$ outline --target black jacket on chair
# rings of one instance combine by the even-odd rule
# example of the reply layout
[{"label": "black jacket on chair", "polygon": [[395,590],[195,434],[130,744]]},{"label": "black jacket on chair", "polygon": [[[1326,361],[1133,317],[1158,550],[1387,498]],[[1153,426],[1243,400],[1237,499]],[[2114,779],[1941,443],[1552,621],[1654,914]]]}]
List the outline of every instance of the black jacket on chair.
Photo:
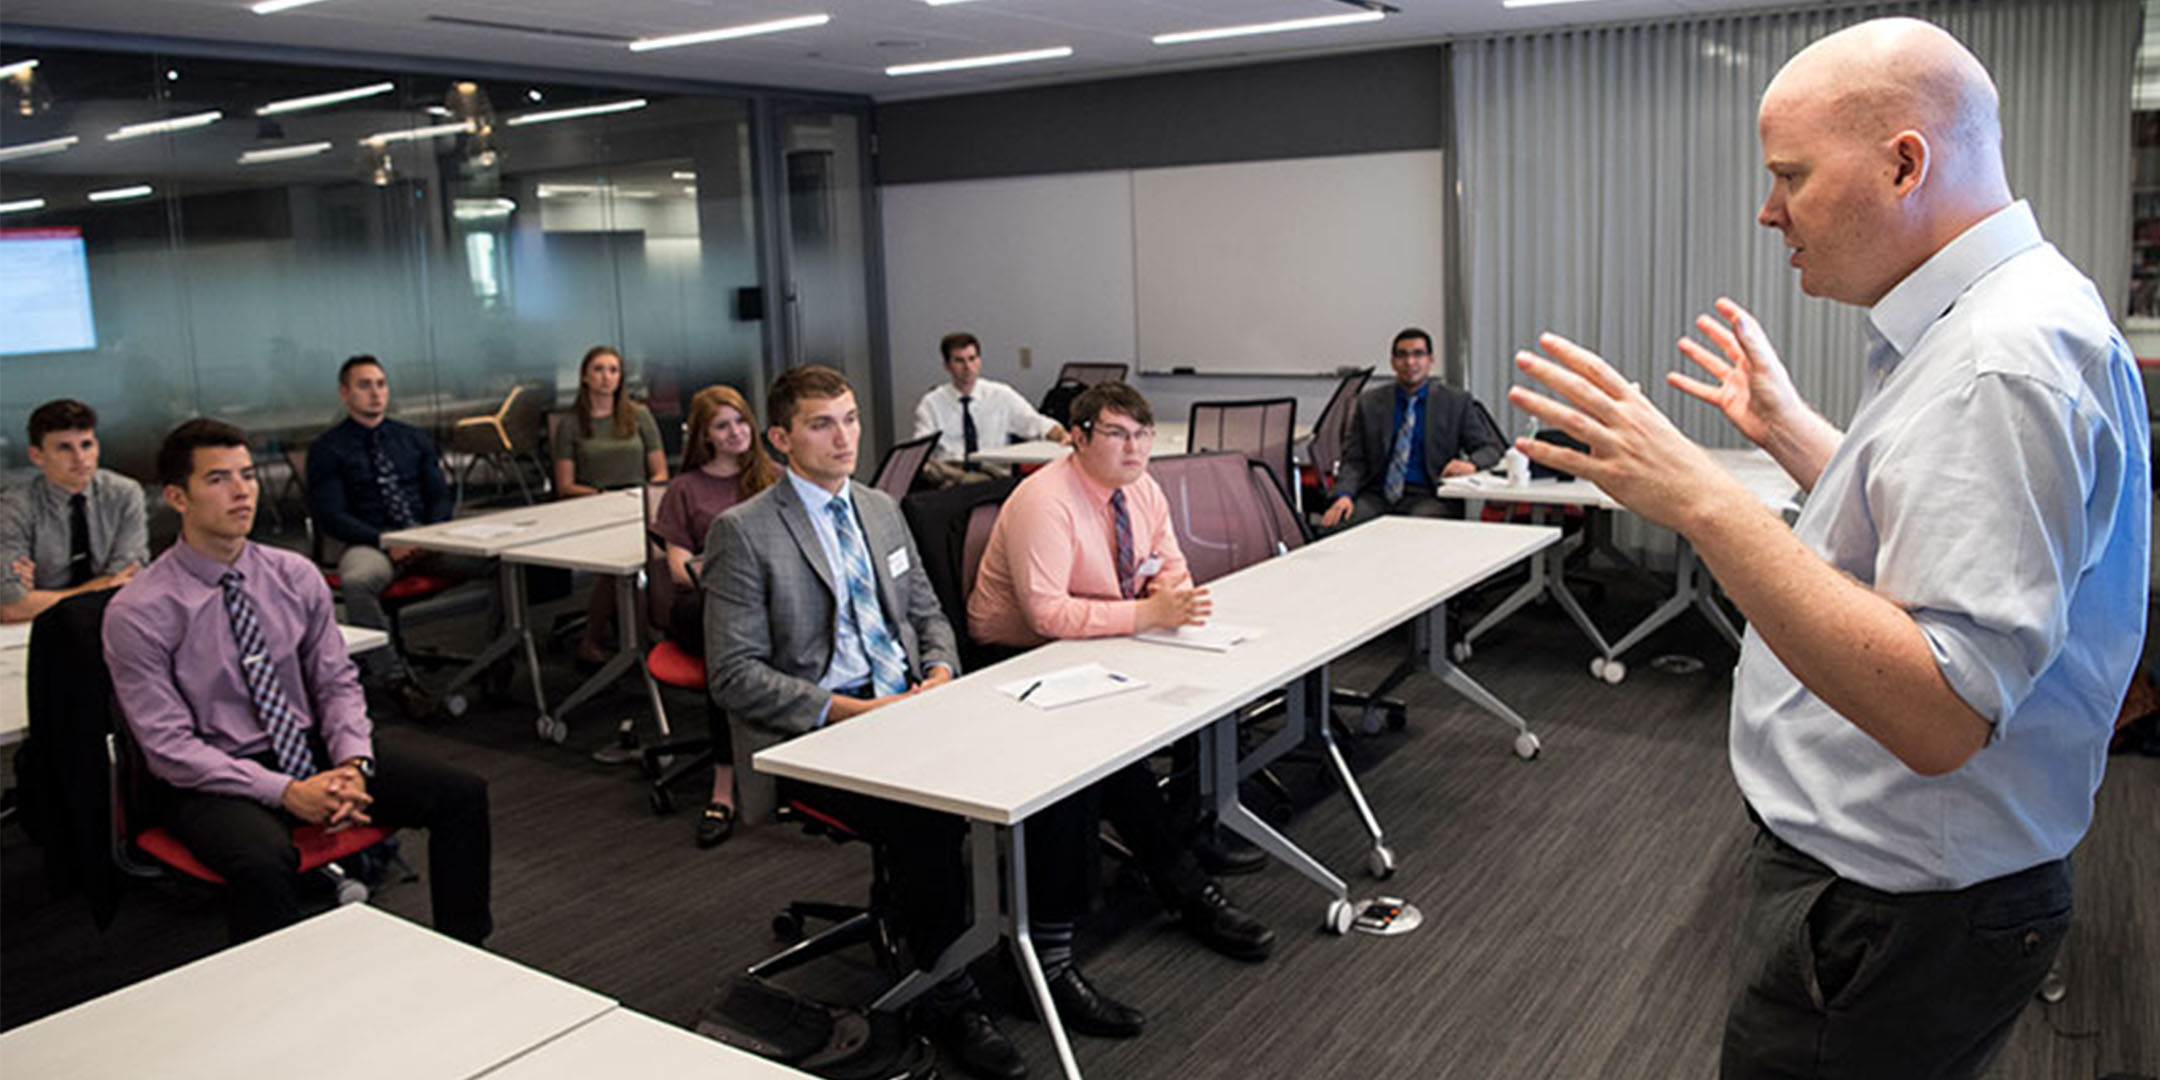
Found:
[{"label": "black jacket on chair", "polygon": [[113,824],[109,797],[106,737],[113,727],[112,685],[102,652],[102,618],[116,590],[106,589],[74,596],[49,608],[33,622],[27,673],[28,736],[16,756],[19,797],[26,830],[45,849],[48,881],[57,896],[82,888],[100,930],[110,923],[118,903],[121,876],[110,855]]}]

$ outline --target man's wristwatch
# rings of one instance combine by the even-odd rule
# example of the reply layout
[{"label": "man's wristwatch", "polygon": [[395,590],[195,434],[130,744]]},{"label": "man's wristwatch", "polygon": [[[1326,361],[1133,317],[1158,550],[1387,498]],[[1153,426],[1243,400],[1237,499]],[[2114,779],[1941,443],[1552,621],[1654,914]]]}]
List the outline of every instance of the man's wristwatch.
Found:
[{"label": "man's wristwatch", "polygon": [[365,781],[373,781],[376,777],[376,766],[373,758],[365,756],[357,756],[345,762],[357,770]]}]

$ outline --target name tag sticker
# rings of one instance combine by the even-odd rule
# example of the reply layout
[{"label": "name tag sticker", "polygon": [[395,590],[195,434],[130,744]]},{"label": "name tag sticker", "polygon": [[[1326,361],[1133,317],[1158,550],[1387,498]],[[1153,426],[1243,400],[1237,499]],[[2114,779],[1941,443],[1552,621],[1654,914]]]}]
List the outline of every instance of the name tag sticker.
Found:
[{"label": "name tag sticker", "polygon": [[1135,572],[1137,577],[1145,578],[1152,577],[1160,573],[1163,567],[1163,561],[1160,556],[1151,554],[1148,558],[1139,565]]},{"label": "name tag sticker", "polygon": [[887,560],[889,572],[889,576],[897,578],[907,573],[911,565],[907,549],[903,547],[890,553]]}]

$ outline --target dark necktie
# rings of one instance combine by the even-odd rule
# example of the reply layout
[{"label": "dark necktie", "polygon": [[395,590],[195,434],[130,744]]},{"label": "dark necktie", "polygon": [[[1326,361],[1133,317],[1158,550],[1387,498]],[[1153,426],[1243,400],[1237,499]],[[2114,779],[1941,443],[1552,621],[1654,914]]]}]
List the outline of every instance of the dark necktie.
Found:
[{"label": "dark necktie", "polygon": [[1112,493],[1109,501],[1113,511],[1117,566],[1121,598],[1132,599],[1137,593],[1135,556],[1131,522],[1124,493],[1121,489]]},{"label": "dark necktie", "polygon": [[399,527],[406,527],[417,523],[396,478],[383,444],[381,427],[368,429],[366,438],[372,466],[390,524]]},{"label": "dark necktie", "polygon": [[270,737],[281,771],[299,780],[315,775],[315,764],[299,714],[281,685],[274,662],[268,654],[263,632],[252,602],[242,590],[243,576],[239,571],[227,571],[219,580],[240,657],[243,676],[254,712]]},{"label": "dark necktie", "polygon": [[72,588],[92,580],[94,567],[90,544],[86,493],[76,493],[70,497],[70,551],[67,587]]},{"label": "dark necktie", "polygon": [[1383,493],[1386,502],[1391,505],[1401,500],[1406,487],[1407,472],[1419,426],[1421,400],[1414,395],[1405,407],[1403,417],[1392,451],[1384,482]]},{"label": "dark necktie", "polygon": [[979,438],[977,426],[970,407],[972,399],[971,395],[962,395],[959,399],[962,411],[964,453],[971,457],[979,452]]}]

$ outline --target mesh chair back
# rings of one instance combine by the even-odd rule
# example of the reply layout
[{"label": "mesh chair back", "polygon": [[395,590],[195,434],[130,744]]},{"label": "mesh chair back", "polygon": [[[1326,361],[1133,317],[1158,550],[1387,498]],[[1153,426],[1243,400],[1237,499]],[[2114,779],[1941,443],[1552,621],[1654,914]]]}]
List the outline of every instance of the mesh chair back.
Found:
[{"label": "mesh chair back", "polygon": [[1296,398],[1283,398],[1193,403],[1190,412],[1187,452],[1195,454],[1222,450],[1236,451],[1270,466],[1279,481],[1286,482],[1292,477]]},{"label": "mesh chair back", "polygon": [[[1074,382],[1084,388],[1105,382],[1124,382],[1130,366],[1124,363],[1096,362],[1068,362],[1062,366],[1056,382]],[[1062,423],[1063,417],[1052,417]]]},{"label": "mesh chair back", "polygon": [[901,503],[931,584],[960,644],[963,664],[972,671],[981,655],[967,631],[966,607],[998,509],[1019,481],[1008,477],[914,494]]},{"label": "mesh chair back", "polygon": [[1256,497],[1271,515],[1273,534],[1278,551],[1294,550],[1311,541],[1309,528],[1303,516],[1284,496],[1282,484],[1265,464],[1249,460],[1249,470]]},{"label": "mesh chair back", "polygon": [[937,442],[938,436],[933,434],[894,445],[884,456],[872,486],[888,495],[897,502],[908,495]]},{"label": "mesh chair back", "polygon": [[[1253,464],[1241,453],[1219,452],[1153,458],[1148,469],[1166,495],[1172,525],[1196,583],[1205,583],[1261,561],[1303,541],[1301,536],[1287,540],[1278,523],[1280,518],[1254,482]],[[1278,504],[1284,499],[1278,488],[1271,499]],[[1264,482],[1275,484],[1271,475]]]},{"label": "mesh chair back", "polygon": [[967,517],[963,536],[960,568],[962,591],[962,621],[964,622],[966,598],[971,596],[978,577],[982,560],[988,546],[1003,501],[976,505],[971,509]]},{"label": "mesh chair back", "polygon": [[1332,478],[1339,464],[1347,434],[1354,419],[1356,400],[1371,377],[1373,368],[1345,373],[1313,426],[1309,457],[1310,464],[1324,483]]}]

